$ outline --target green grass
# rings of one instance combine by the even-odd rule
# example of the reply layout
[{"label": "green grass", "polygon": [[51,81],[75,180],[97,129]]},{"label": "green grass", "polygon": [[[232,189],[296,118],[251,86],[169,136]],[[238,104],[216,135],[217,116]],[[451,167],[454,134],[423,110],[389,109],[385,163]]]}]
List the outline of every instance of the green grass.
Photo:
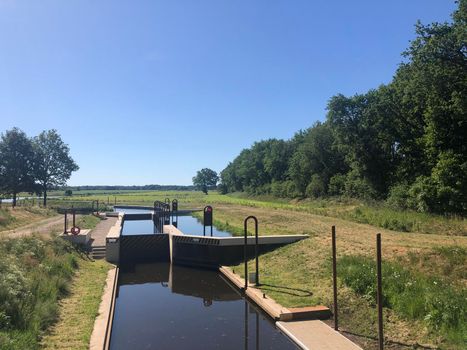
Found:
[{"label": "green grass", "polygon": [[[462,286],[447,282],[440,276],[427,275],[420,271],[416,271],[396,262],[383,262],[383,306],[394,311],[399,315],[407,319],[423,321],[432,332],[442,334],[448,344],[458,346],[467,342],[467,290]],[[338,260],[338,272],[344,284],[374,305],[376,300],[376,265],[373,259],[361,256],[345,256]],[[465,250],[462,250],[463,260],[465,262]],[[448,278],[452,282],[453,278]]]},{"label": "green grass", "polygon": [[93,229],[101,220],[101,219],[93,215],[83,215],[78,218],[76,223],[78,227],[80,227],[82,229]]},{"label": "green grass", "polygon": [[[255,208],[280,209],[303,212],[330,217],[340,218],[354,222],[367,224],[395,231],[453,235],[467,235],[467,221],[462,217],[448,217],[412,211],[404,211],[396,210],[378,202],[368,203],[346,198],[331,198],[312,200],[292,200],[276,198],[269,196],[249,196],[243,193],[235,193],[227,195],[222,195],[211,191],[208,195],[195,191],[110,191],[104,193],[100,191],[89,195],[74,195],[61,201],[61,205],[75,201],[87,201],[98,200],[103,204],[109,200],[109,204],[129,204],[152,205],[155,200],[160,200],[178,198],[180,209],[190,208],[201,208],[209,204],[216,206],[221,205],[237,205]],[[222,225],[226,222],[217,224]]]},{"label": "green grass", "polygon": [[73,275],[78,266],[79,255],[72,246],[60,239],[46,240],[33,237],[0,240],[0,349],[39,349],[39,340],[42,333],[56,321],[59,309],[57,301],[67,295]]},{"label": "green grass", "polygon": [[108,271],[112,266],[103,260],[92,261],[85,259],[78,259],[79,270],[75,276],[68,296],[61,301],[60,305],[59,320],[47,333],[42,339],[41,344],[43,349],[71,349],[76,350],[80,349],[84,350],[88,349],[95,319],[97,315]]}]

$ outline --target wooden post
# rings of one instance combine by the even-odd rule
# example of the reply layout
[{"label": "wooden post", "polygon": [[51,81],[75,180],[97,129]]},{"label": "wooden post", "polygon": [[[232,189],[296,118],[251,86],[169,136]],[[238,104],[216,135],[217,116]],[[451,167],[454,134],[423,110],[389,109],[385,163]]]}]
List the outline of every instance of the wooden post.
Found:
[{"label": "wooden post", "polygon": [[332,226],[332,260],[333,264],[332,268],[333,272],[333,289],[334,319],[334,328],[337,332],[338,328],[338,311],[337,290],[337,278],[336,257],[336,235],[335,226]]},{"label": "wooden post", "polygon": [[382,268],[381,259],[382,261],[381,254],[381,235],[379,232],[376,237],[377,239],[377,247],[376,245],[377,253],[377,296],[378,318],[378,326],[379,348],[381,350],[383,350],[384,346],[383,322],[383,312],[382,303],[383,299],[382,292]]}]

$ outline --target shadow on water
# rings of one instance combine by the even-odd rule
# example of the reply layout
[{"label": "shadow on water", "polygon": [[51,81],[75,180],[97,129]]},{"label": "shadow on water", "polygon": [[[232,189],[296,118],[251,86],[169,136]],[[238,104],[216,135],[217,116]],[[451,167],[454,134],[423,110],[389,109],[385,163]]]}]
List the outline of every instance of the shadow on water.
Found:
[{"label": "shadow on water", "polygon": [[162,263],[140,264],[121,268],[112,330],[111,349],[235,349],[298,349],[290,340],[276,329],[272,321],[241,297],[237,290],[227,283],[218,272],[214,271],[194,269]]}]

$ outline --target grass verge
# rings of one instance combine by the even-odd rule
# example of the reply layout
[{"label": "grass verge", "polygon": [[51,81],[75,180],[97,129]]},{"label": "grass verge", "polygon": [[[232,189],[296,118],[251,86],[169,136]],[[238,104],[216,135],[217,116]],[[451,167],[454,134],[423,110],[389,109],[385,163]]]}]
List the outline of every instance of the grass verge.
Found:
[{"label": "grass verge", "polygon": [[[58,349],[70,349],[87,348],[95,317],[97,313],[107,272],[110,266],[103,261],[93,262],[69,243],[59,238],[48,238],[37,236],[13,238],[0,240],[0,348],[5,350],[28,349],[38,349],[42,346]],[[43,335],[48,334],[41,342]]]},{"label": "grass verge", "polygon": [[42,341],[42,347],[45,349],[88,349],[95,318],[97,317],[100,303],[108,271],[112,266],[103,260],[93,261],[83,259],[78,261],[79,269],[70,288],[70,294],[60,302],[59,320],[49,331]]}]

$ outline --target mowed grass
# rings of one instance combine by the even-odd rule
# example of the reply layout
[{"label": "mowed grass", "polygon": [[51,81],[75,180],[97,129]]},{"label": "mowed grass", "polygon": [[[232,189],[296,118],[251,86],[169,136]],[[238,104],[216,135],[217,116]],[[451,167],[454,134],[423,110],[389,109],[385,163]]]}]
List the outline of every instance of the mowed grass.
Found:
[{"label": "mowed grass", "polygon": [[[320,304],[332,307],[331,248],[331,226],[336,224],[338,255],[339,259],[356,256],[373,261],[375,256],[375,234],[381,231],[383,239],[383,257],[385,261],[412,267],[411,273],[437,278],[440,288],[431,293],[431,300],[449,300],[447,292],[443,296],[440,292],[451,286],[454,279],[445,278],[445,271],[456,271],[457,280],[465,281],[466,261],[461,259],[456,260],[456,254],[450,260],[440,256],[436,249],[443,249],[449,252],[467,248],[467,237],[415,233],[397,232],[335,218],[281,209],[273,210],[255,207],[245,207],[234,205],[226,205],[215,208],[215,218],[232,228],[234,232],[242,232],[243,220],[247,215],[256,215],[260,223],[260,235],[271,234],[309,234],[310,238],[263,255],[260,260],[261,289],[268,295],[286,307],[308,306]],[[416,343],[449,349],[459,349],[463,330],[459,328],[441,330],[431,326],[421,317],[409,317],[398,308],[386,308],[385,313],[385,328],[389,347],[403,349]],[[339,291],[341,326],[342,330],[356,334],[352,336],[366,349],[376,349],[377,345],[373,338],[377,336],[377,322],[374,302],[365,295],[353,289],[350,283],[345,283],[341,275]],[[461,283],[456,285],[456,295],[462,295],[465,284]],[[243,264],[233,267],[236,273],[243,274]],[[404,299],[410,304],[411,294],[405,294]],[[367,280],[375,281],[375,275],[370,275]],[[253,272],[254,264],[252,260],[249,267]],[[412,303],[420,305],[420,299]]]},{"label": "mowed grass", "polygon": [[60,309],[58,321],[48,332],[42,340],[41,344],[43,349],[84,349],[88,349],[95,319],[97,315],[108,271],[113,266],[103,260],[94,261],[83,259],[78,262],[79,267],[71,286],[69,295],[60,301]]}]

